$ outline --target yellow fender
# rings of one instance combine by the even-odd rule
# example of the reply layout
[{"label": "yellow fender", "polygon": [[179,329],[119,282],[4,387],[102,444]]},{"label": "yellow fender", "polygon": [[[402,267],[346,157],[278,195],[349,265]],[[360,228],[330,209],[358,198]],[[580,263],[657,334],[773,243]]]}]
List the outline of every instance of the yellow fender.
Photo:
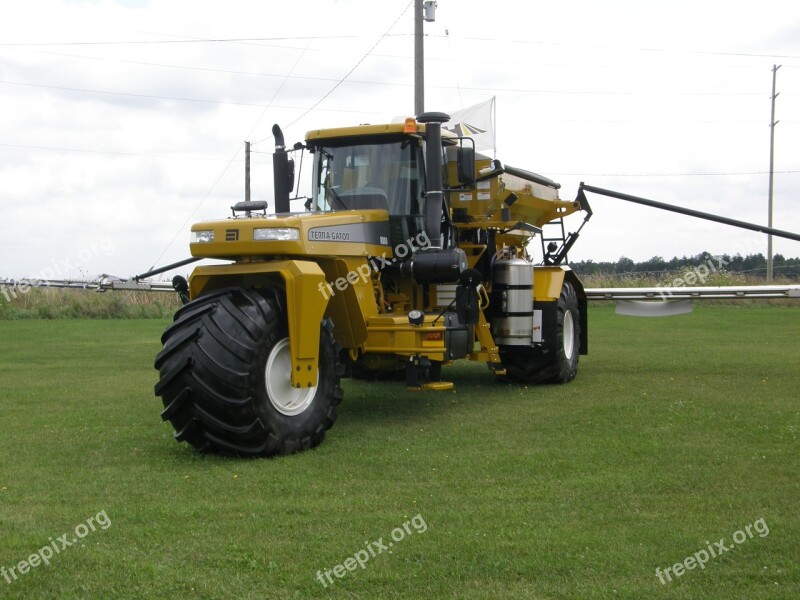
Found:
[{"label": "yellow fender", "polygon": [[574,272],[568,266],[535,266],[534,271],[534,303],[543,302],[557,302],[560,296],[562,287],[565,281],[569,282],[575,290],[578,299],[579,307],[580,335],[580,354],[585,356],[588,352],[588,321],[587,298],[582,284]]},{"label": "yellow fender", "polygon": [[292,384],[296,387],[311,387],[317,384],[320,336],[320,324],[329,300],[319,292],[320,284],[325,281],[324,273],[316,262],[301,260],[284,260],[266,262],[200,266],[195,269],[190,278],[190,297],[194,299],[203,293],[224,287],[239,285],[256,289],[277,284],[285,291],[289,338],[292,363]]}]

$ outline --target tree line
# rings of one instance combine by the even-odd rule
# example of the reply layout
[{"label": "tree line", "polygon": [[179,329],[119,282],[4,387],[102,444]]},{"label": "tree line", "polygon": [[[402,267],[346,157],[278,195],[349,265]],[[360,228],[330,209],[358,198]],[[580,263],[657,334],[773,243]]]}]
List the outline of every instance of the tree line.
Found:
[{"label": "tree line", "polygon": [[[766,258],[762,253],[745,255],[715,255],[705,252],[692,256],[674,257],[668,260],[657,255],[640,263],[622,255],[616,262],[585,260],[569,263],[572,268],[578,275],[621,275],[632,274],[657,276],[669,272],[679,272],[691,267],[705,263],[716,256],[722,259],[723,270],[732,273],[762,277],[766,276]],[[775,254],[773,260],[774,275],[793,279],[800,279],[800,258],[787,258],[780,254]]]}]

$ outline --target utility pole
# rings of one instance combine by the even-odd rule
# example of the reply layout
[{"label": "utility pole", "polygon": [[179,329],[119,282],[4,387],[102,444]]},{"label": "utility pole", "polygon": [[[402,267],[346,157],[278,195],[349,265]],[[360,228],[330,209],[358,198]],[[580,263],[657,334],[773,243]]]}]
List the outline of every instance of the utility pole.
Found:
[{"label": "utility pole", "polygon": [[414,61],[415,85],[414,108],[414,114],[417,115],[424,113],[424,49],[423,26],[423,0],[415,0],[414,5],[415,16],[414,27]]},{"label": "utility pole", "polygon": [[247,141],[245,143],[245,201],[249,203],[251,198],[250,177],[250,164],[251,146],[251,142]]},{"label": "utility pole", "polygon": [[[773,220],[773,189],[774,167],[774,140],[775,126],[779,122],[775,120],[775,101],[778,95],[776,92],[776,79],[777,71],[782,65],[773,65],[772,74],[771,118],[770,125],[770,147],[769,170],[768,214],[768,226],[772,228]],[[773,244],[772,235],[768,235],[767,276],[767,283],[773,283]]]},{"label": "utility pole", "polygon": [[423,21],[431,22],[435,20],[435,10],[438,3],[434,0],[414,0],[414,10],[415,14],[414,29],[414,78],[415,82],[414,101],[414,107],[415,115],[421,115],[424,111],[424,44]]}]

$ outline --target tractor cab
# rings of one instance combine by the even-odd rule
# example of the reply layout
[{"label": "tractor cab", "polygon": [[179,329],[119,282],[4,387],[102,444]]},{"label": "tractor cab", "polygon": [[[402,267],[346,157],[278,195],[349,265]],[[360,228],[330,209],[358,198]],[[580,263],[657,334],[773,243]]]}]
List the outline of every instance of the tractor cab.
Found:
[{"label": "tractor cab", "polygon": [[[383,209],[389,213],[391,242],[394,247],[424,230],[423,202],[425,186],[425,177],[422,138],[415,131],[412,135],[403,131],[403,125],[378,127],[364,126],[323,132],[310,132],[307,144],[314,157],[310,209],[316,212],[327,212],[374,209]],[[372,133],[375,128],[381,132]]]}]

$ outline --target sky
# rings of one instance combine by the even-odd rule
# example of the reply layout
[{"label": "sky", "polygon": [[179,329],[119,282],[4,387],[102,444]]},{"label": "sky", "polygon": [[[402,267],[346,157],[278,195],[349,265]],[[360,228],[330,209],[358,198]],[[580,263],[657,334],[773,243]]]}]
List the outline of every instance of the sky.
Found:
[{"label": "sky", "polygon": [[[193,222],[226,217],[244,194],[244,140],[252,141],[252,197],[272,203],[271,162],[273,122],[281,125],[291,145],[313,129],[386,121],[413,113],[413,1],[297,0],[290,2],[235,0],[39,0],[3,4],[0,26],[0,200],[0,277],[77,278],[106,273],[126,277],[188,257],[189,228]],[[538,172],[561,183],[561,198],[573,200],[580,182],[763,224],[767,217],[772,67],[777,64],[774,199],[774,227],[800,233],[800,8],[791,1],[734,2],[677,0],[667,3],[586,0],[569,2],[439,0],[435,22],[425,24],[425,110],[452,111],[496,97],[497,158],[510,165]],[[569,257],[574,260],[610,261],[716,253],[766,253],[766,236],[592,195],[594,214]],[[774,251],[792,257],[800,256],[800,243],[775,238]],[[301,193],[309,190],[309,162],[301,172]],[[574,215],[566,226],[574,231],[581,219]]]}]

